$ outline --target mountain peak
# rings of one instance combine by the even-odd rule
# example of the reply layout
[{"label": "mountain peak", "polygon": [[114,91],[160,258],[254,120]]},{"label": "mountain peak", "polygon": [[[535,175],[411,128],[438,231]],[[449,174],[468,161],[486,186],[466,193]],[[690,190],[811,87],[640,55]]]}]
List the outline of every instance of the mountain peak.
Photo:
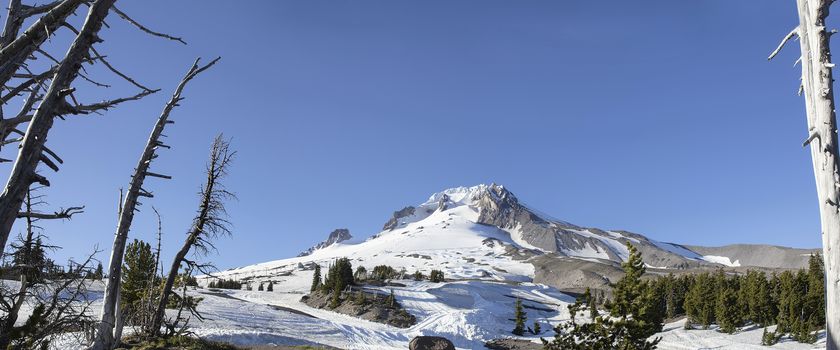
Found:
[{"label": "mountain peak", "polygon": [[321,242],[314,246],[300,253],[298,256],[299,257],[307,256],[318,250],[328,247],[334,244],[349,240],[352,236],[349,230],[345,228],[340,228],[331,232],[326,240]]}]

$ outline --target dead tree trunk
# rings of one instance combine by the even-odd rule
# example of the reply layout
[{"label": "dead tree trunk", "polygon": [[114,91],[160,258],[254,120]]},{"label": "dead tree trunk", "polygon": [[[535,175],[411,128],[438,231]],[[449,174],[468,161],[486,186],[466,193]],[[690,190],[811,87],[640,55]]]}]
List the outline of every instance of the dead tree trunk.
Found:
[{"label": "dead tree trunk", "polygon": [[830,350],[840,349],[840,210],[840,169],[838,165],[838,140],[833,88],[832,66],[829,39],[832,33],[826,30],[826,20],[832,0],[797,0],[799,19],[799,26],[789,33],[769,58],[772,59],[794,35],[798,35],[800,40],[802,74],[800,91],[804,93],[808,128],[808,136],[803,145],[810,146],[813,167],[816,183],[822,232],[823,254],[826,277],[826,347]]},{"label": "dead tree trunk", "polygon": [[[35,170],[40,162],[47,157],[44,153],[44,147],[49,131],[60,108],[68,104],[64,98],[71,92],[70,85],[78,74],[82,61],[89,55],[89,51],[94,43],[99,40],[97,34],[101,28],[103,22],[115,0],[97,0],[91,5],[83,26],[64,58],[56,69],[51,84],[31,120],[20,146],[17,158],[12,168],[11,174],[0,196],[0,247],[4,248],[14,222],[18,214],[25,195],[30,185],[36,182],[45,185],[49,184],[45,177],[36,174]],[[6,49],[10,49],[14,43],[0,50],[0,57]],[[0,61],[8,65],[9,61]]]},{"label": "dead tree trunk", "polygon": [[186,84],[199,73],[215,63],[218,59],[203,67],[198,67],[198,59],[193,65],[179,84],[170,100],[165,106],[152,131],[133,175],[120,211],[120,216],[111,255],[109,266],[109,277],[105,292],[101,320],[98,327],[96,340],[90,349],[103,350],[112,349],[118,339],[114,338],[115,333],[121,333],[121,330],[115,329],[117,314],[117,306],[121,283],[121,272],[125,247],[133,217],[140,197],[153,197],[153,195],[142,187],[147,176],[169,179],[169,176],[154,173],[149,171],[150,163],[157,157],[156,152],[161,147],[166,148],[170,147],[161,142],[160,138],[166,125],[175,122],[169,119],[169,114],[182,99],[181,94]]},{"label": "dead tree trunk", "polygon": [[213,247],[212,239],[220,235],[229,234],[228,223],[224,217],[226,213],[224,206],[224,200],[234,195],[223,188],[220,180],[227,174],[227,170],[236,152],[230,151],[228,142],[219,135],[214,141],[206,171],[206,182],[200,194],[199,212],[194,219],[188,235],[181,248],[175,255],[160,295],[151,330],[158,336],[165,314],[165,309],[181,265],[184,261],[189,264],[191,268],[197,268],[201,270],[202,266],[186,259],[187,254],[194,248],[200,252],[205,252]]}]

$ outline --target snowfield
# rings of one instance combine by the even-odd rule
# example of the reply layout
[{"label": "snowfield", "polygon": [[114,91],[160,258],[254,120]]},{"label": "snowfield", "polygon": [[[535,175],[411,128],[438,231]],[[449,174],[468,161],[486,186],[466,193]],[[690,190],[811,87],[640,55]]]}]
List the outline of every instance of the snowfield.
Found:
[{"label": "snowfield", "polygon": [[[252,290],[207,289],[210,276],[198,276],[199,284],[206,287],[191,289],[188,293],[203,298],[198,307],[205,320],[191,320],[192,331],[205,338],[241,345],[327,345],[345,349],[407,349],[409,340],[418,335],[433,335],[447,337],[460,349],[483,349],[485,341],[512,336],[514,302],[521,299],[531,328],[535,320],[540,323],[544,333],[521,338],[539,343],[539,337],[553,338],[552,326],[569,319],[568,306],[575,299],[549,286],[533,283],[534,268],[524,250],[535,248],[524,243],[519,228],[505,230],[477,223],[480,209],[474,206],[473,198],[488,186],[481,186],[451,189],[432,196],[411,215],[399,218],[394,229],[381,232],[366,240],[352,239],[314,250],[310,255],[268,262],[219,272],[215,277],[237,280],[248,283]],[[315,264],[321,265],[324,275],[328,265],[338,257],[348,257],[354,267],[363,266],[370,272],[376,265],[388,265],[410,274],[419,271],[428,276],[432,268],[444,271],[447,283],[406,280],[395,280],[401,286],[385,287],[365,287],[370,291],[385,294],[393,292],[398,302],[418,320],[411,328],[402,329],[308,306],[299,300],[309,292]],[[665,325],[659,349],[768,349],[761,345],[762,329],[749,328],[731,336],[712,330],[683,330],[683,320]],[[577,234],[599,240],[615,254],[626,259],[627,247],[610,238],[636,240],[617,231],[598,236],[585,229],[573,229]],[[708,256],[700,256],[678,245],[655,242],[662,249],[694,259],[718,260],[730,266],[739,263]],[[579,250],[564,252],[571,258],[586,259],[605,258],[604,252],[590,245]],[[99,314],[104,283],[93,282],[88,296],[94,301],[91,312]],[[825,347],[824,339],[811,345],[783,341],[770,349],[808,349]],[[61,349],[82,348],[69,340],[58,345]],[[259,284],[273,283],[273,291],[258,291]]]}]

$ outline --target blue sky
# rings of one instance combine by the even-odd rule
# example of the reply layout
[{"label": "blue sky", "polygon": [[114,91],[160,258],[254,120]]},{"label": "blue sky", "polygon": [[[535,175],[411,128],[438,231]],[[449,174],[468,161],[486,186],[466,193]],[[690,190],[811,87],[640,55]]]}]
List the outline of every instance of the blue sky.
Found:
[{"label": "blue sky", "polygon": [[[196,208],[203,166],[212,137],[219,131],[232,138],[238,157],[226,185],[240,197],[229,205],[234,235],[219,241],[220,254],[209,257],[223,268],[288,257],[323,239],[333,229],[346,226],[357,237],[376,233],[394,210],[424,201],[431,193],[450,187],[493,182],[504,184],[530,206],[578,225],[635,231],[660,240],[689,244],[765,243],[801,247],[820,246],[818,212],[808,152],[800,146],[806,135],[803,101],[796,95],[799,73],[792,65],[799,52],[795,42],[770,64],[765,57],[796,23],[795,3],[779,1],[651,1],[643,2],[525,1],[303,1],[161,1],[127,2],[118,6],[149,27],[185,37],[187,46],[146,36],[112,16],[101,48],[114,64],[162,92],[136,103],[127,104],[102,116],[75,117],[56,123],[48,144],[66,160],[60,173],[48,174],[54,186],[44,191],[53,207],[86,204],[87,212],[69,221],[44,225],[52,242],[65,248],[55,254],[60,262],[99,246],[106,263],[115,227],[118,188],[125,187],[150,129],[172,89],[194,58],[222,56],[221,63],[191,83],[167,133],[173,149],[162,152],[153,169],[174,176],[173,181],[149,180],[146,187],[157,194],[136,218],[131,237],[153,240],[155,223],[150,205],[162,211],[166,253],[169,257],[183,238]],[[94,99],[131,93],[131,89],[120,87],[90,95]]]}]

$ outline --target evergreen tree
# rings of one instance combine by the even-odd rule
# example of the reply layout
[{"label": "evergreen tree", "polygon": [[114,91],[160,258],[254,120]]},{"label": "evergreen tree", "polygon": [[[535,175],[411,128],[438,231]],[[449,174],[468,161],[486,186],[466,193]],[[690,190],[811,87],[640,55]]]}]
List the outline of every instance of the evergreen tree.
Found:
[{"label": "evergreen tree", "polygon": [[695,276],[694,281],[690,290],[686,295],[685,302],[685,309],[691,323],[698,324],[707,329],[714,321],[714,312],[716,301],[716,288],[712,277],[706,271]]},{"label": "evergreen tree", "polygon": [[362,266],[358,266],[354,274],[354,279],[357,281],[363,281],[367,279],[367,272],[366,268]]},{"label": "evergreen tree", "polygon": [[661,307],[661,299],[657,299],[657,293],[651,289],[647,283],[642,282],[641,278],[646,269],[640,253],[635,247],[627,242],[627,247],[630,254],[628,260],[622,264],[625,274],[616,284],[613,292],[614,298],[609,309],[611,316],[619,319],[617,323],[619,327],[625,327],[628,335],[624,344],[644,343],[647,338],[662,330],[664,313]]},{"label": "evergreen tree", "polygon": [[122,307],[129,311],[138,306],[137,304],[144,298],[149,290],[150,285],[155,282],[156,260],[151,248],[150,244],[141,240],[135,239],[127,245],[123,261],[121,280],[120,301]]},{"label": "evergreen tree", "polygon": [[100,281],[104,278],[104,275],[103,266],[101,262],[98,262],[97,266],[93,275],[93,279]]},{"label": "evergreen tree", "polygon": [[273,292],[273,281],[269,281],[267,286],[266,291],[271,292]]},{"label": "evergreen tree", "polygon": [[333,286],[333,292],[331,302],[329,307],[334,309],[334,308],[338,307],[341,303],[340,297],[342,290],[341,285],[338,283],[334,283]]},{"label": "evergreen tree", "polygon": [[716,302],[716,318],[720,331],[729,334],[734,333],[741,322],[740,308],[738,302],[738,295],[735,288],[730,286],[726,286],[720,289]]},{"label": "evergreen tree", "polygon": [[534,322],[533,329],[533,334],[538,335],[541,333],[541,326],[539,322],[535,320]]},{"label": "evergreen tree", "polygon": [[805,298],[805,309],[804,314],[808,315],[809,321],[815,328],[810,329],[815,331],[824,327],[825,323],[825,312],[826,308],[825,303],[825,275],[823,259],[820,254],[810,255],[809,262],[809,266],[807,274],[808,283],[807,292]]},{"label": "evergreen tree", "polygon": [[525,333],[525,323],[527,319],[526,313],[525,313],[520,299],[517,298],[515,304],[515,313],[514,311],[515,326],[512,332],[514,335],[521,336]]},{"label": "evergreen tree", "polygon": [[310,292],[313,292],[317,290],[321,283],[321,270],[320,265],[316,265],[314,270],[312,282],[310,290]]},{"label": "evergreen tree", "polygon": [[264,288],[263,283],[260,283],[258,287],[258,291],[264,291]]}]

